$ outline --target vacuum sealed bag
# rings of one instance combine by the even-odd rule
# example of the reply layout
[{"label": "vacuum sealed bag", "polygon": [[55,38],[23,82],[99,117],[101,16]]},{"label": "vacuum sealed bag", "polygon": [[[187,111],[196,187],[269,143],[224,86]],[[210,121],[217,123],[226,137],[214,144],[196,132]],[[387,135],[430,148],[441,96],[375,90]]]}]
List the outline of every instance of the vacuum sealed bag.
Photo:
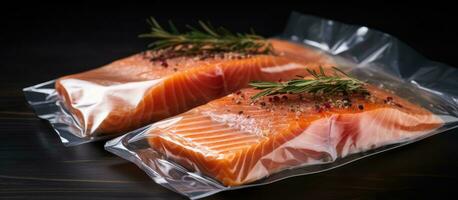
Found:
[{"label": "vacuum sealed bag", "polygon": [[[276,54],[227,52],[215,54],[192,55],[179,57],[173,57],[174,51],[165,55],[160,51],[150,50],[122,59],[96,69],[63,77],[56,80],[25,88],[24,92],[28,101],[39,117],[49,121],[65,145],[75,145],[100,139],[112,137],[131,131],[151,123],[183,112],[212,100],[223,96],[247,86],[247,83],[253,80],[269,80],[288,79],[304,73],[303,67],[316,68],[320,66],[328,67],[334,65],[332,59],[319,51],[286,40],[270,39],[266,48],[271,49]],[[258,41],[258,37],[252,40]]]},{"label": "vacuum sealed bag", "polygon": [[325,19],[293,13],[281,39],[292,41],[326,53],[338,68],[308,68],[297,77],[276,82],[254,82],[249,87],[212,101],[183,113],[149,125],[107,142],[105,146],[107,150],[136,164],[148,174],[155,182],[192,199],[201,198],[222,191],[266,184],[289,177],[328,170],[373,154],[414,142],[441,132],[454,128],[458,125],[458,93],[457,70],[449,66],[428,60],[390,35],[363,27],[348,25]]}]

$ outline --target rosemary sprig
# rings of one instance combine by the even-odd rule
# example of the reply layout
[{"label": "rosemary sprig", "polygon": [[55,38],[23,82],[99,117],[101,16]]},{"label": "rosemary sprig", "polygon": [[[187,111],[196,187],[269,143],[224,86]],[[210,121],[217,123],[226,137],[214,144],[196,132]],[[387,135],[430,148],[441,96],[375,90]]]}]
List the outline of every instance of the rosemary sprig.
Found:
[{"label": "rosemary sprig", "polygon": [[256,89],[263,90],[250,98],[254,100],[260,97],[265,96],[280,94],[290,93],[294,94],[305,93],[310,93],[316,95],[331,95],[340,93],[347,94],[351,94],[358,93],[366,95],[369,93],[365,87],[365,83],[350,76],[337,67],[333,67],[334,73],[333,75],[329,75],[325,73],[323,68],[321,66],[319,72],[314,70],[306,69],[309,74],[314,78],[310,79],[305,79],[302,76],[301,79],[294,79],[289,81],[283,82],[273,82],[255,81],[248,84]]},{"label": "rosemary sprig", "polygon": [[194,55],[204,53],[236,52],[243,54],[268,54],[273,52],[272,45],[263,37],[253,33],[249,34],[245,33],[233,33],[222,27],[215,28],[209,23],[205,23],[199,20],[200,29],[187,25],[188,31],[183,33],[180,33],[174,24],[170,20],[169,23],[170,31],[163,28],[152,16],[148,21],[151,26],[151,32],[139,35],[142,38],[152,38],[157,40],[148,45],[153,50],[163,50],[173,55],[171,57]]}]

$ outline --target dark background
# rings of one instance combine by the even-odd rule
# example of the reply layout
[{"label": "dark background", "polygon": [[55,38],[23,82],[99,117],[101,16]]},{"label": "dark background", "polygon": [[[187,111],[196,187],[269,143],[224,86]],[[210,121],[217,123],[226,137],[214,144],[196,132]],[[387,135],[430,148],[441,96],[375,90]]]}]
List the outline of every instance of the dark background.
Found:
[{"label": "dark background", "polygon": [[[272,36],[281,33],[292,10],[354,24],[363,25],[394,35],[430,59],[458,66],[457,53],[458,37],[455,5],[436,6],[411,4],[397,5],[374,1],[363,3],[350,3],[334,5],[284,2],[249,4],[245,2],[210,2],[200,5],[166,1],[153,1],[149,3],[107,4],[81,3],[76,5],[56,4],[47,5],[18,2],[14,5],[2,5],[0,9],[0,164],[0,199],[102,199],[108,198],[131,199],[178,199],[183,198],[156,184],[134,165],[103,150],[103,141],[75,147],[65,148],[47,123],[36,118],[24,99],[20,89],[65,75],[90,69],[145,49],[148,40],[138,39],[137,34],[148,31],[145,19],[149,16],[155,16],[162,23],[171,18],[179,27],[185,24],[195,24],[195,20],[209,20],[215,25],[223,25],[232,31],[245,32],[252,26],[259,35]],[[411,145],[370,157],[331,171],[313,175],[292,178],[265,186],[220,193],[208,199],[284,199],[402,199],[440,197],[455,197],[458,183],[458,137],[455,129]]]}]

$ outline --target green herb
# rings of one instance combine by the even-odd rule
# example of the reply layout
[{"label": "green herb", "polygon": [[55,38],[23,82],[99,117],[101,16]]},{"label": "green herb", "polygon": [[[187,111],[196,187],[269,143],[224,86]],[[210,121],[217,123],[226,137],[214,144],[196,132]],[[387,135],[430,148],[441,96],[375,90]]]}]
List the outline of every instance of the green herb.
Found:
[{"label": "green herb", "polygon": [[[142,38],[152,38],[157,40],[148,46],[154,50],[163,50],[173,57],[193,55],[205,53],[210,53],[233,52],[244,54],[268,54],[273,52],[272,45],[263,37],[253,33],[249,34],[233,33],[222,27],[215,28],[209,23],[205,23],[199,20],[200,30],[191,26],[186,26],[189,30],[183,33],[180,33],[174,24],[170,20],[169,23],[170,31],[163,28],[154,18],[150,18],[148,22],[151,26],[151,32],[149,33],[138,35]],[[166,54],[165,57],[169,57]]]},{"label": "green herb", "polygon": [[349,94],[360,93],[365,95],[369,93],[365,87],[365,83],[350,76],[344,72],[340,68],[333,67],[334,73],[333,75],[329,75],[325,73],[323,68],[321,66],[319,72],[314,70],[306,69],[309,74],[314,78],[310,79],[305,79],[302,76],[301,79],[294,79],[289,81],[283,82],[273,82],[255,81],[248,84],[256,89],[263,90],[250,98],[254,100],[260,97],[272,95],[289,93],[293,94],[306,93],[310,93],[316,95],[331,95],[341,93],[345,94]]}]

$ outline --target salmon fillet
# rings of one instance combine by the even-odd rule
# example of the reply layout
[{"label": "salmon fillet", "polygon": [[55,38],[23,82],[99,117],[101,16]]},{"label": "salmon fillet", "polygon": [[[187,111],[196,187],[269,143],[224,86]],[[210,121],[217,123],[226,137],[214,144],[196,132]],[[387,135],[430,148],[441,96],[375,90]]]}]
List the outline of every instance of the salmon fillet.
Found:
[{"label": "salmon fillet", "polygon": [[178,114],[217,98],[221,97],[246,86],[249,81],[256,80],[270,80],[287,79],[304,73],[303,67],[314,68],[333,65],[332,61],[326,56],[317,51],[282,40],[270,40],[276,53],[275,55],[262,55],[242,56],[231,53],[204,59],[185,57],[169,59],[166,63],[162,62],[151,62],[148,52],[131,56],[93,70],[60,78],[56,82],[55,87],[65,106],[73,115],[82,128],[80,137],[84,137],[99,134],[115,134],[132,130],[158,120]]},{"label": "salmon fillet", "polygon": [[260,91],[247,88],[193,109],[187,112],[152,125],[146,136],[150,146],[156,151],[192,171],[196,171],[213,178],[227,186],[237,186],[258,180],[278,171],[303,166],[330,162],[348,155],[373,149],[384,145],[402,142],[420,137],[440,127],[444,123],[441,119],[425,109],[391,93],[369,85],[367,90],[371,91],[371,96],[354,95],[349,97],[334,97],[330,101],[308,95],[280,95],[262,98],[253,103],[249,97]]}]

